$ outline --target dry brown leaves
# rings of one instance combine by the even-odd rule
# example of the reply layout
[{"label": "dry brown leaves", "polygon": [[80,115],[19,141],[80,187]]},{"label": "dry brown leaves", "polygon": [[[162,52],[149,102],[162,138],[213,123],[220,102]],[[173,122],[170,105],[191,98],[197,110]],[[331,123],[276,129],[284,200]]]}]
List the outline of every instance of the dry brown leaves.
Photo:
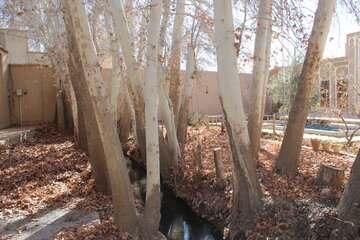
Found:
[{"label": "dry brown leaves", "polygon": [[129,239],[126,235],[121,235],[113,224],[111,199],[104,195],[95,191],[94,186],[94,181],[91,175],[91,170],[88,158],[84,152],[75,147],[71,137],[68,136],[64,137],[57,134],[55,128],[47,126],[37,130],[35,138],[18,145],[6,146],[0,146],[0,209],[2,209],[2,218],[7,219],[17,216],[32,216],[52,209],[59,208],[73,207],[88,212],[95,211],[99,211],[101,218],[101,223],[97,224],[93,223],[85,226],[78,226],[61,231],[54,239]]},{"label": "dry brown leaves", "polygon": [[[44,210],[72,206],[88,211],[100,211],[101,223],[78,226],[62,230],[54,239],[128,239],[127,234],[120,234],[113,223],[111,199],[95,191],[90,167],[87,156],[80,150],[75,147],[71,137],[60,137],[53,127],[44,127],[38,131],[37,137],[19,145],[0,147],[0,208],[4,219],[8,219],[17,215],[33,215]],[[264,195],[265,205],[265,212],[257,219],[255,228],[247,233],[248,239],[258,239],[273,238],[280,236],[285,239],[296,239],[299,235],[308,238],[312,236],[328,238],[331,231],[328,226],[336,214],[335,208],[344,187],[328,187],[331,194],[323,196],[320,192],[325,188],[314,185],[315,178],[321,164],[328,164],[344,168],[347,180],[354,158],[346,156],[307,149],[302,149],[299,175],[283,177],[273,174],[272,169],[280,147],[280,142],[268,139],[261,142],[260,158],[257,162],[257,169]],[[232,167],[227,136],[216,127],[211,127],[210,130],[189,128],[189,141],[183,148],[183,159],[180,163],[180,177],[175,188],[172,182],[167,184],[176,189],[176,194],[187,202],[197,214],[209,220],[221,229],[228,224],[231,205],[231,171]],[[222,158],[224,163],[225,179],[217,180],[215,176],[215,167],[213,153],[214,147],[220,147],[222,151]],[[201,167],[196,164],[193,157],[193,150],[199,142],[199,137],[202,144]],[[129,154],[134,155],[137,149],[131,144],[126,145]],[[137,203],[140,209],[141,204]]]},{"label": "dry brown leaves", "polygon": [[[281,143],[277,141],[262,139],[260,156],[257,162],[258,174],[264,194],[265,206],[264,214],[258,218],[255,228],[247,233],[249,239],[269,238],[280,236],[291,239],[296,238],[296,234],[321,235],[328,237],[330,229],[322,229],[324,218],[334,218],[336,205],[344,187],[326,187],[331,190],[329,195],[324,196],[320,193],[325,187],[316,186],[315,179],[321,164],[333,165],[345,169],[346,182],[354,159],[351,157],[320,151],[315,152],[309,149],[303,149],[301,153],[301,160],[299,174],[292,176],[283,176],[275,175],[272,171]],[[183,159],[180,163],[182,179],[177,182],[176,194],[187,202],[197,214],[209,220],[221,229],[228,223],[231,206],[231,168],[230,151],[226,134],[221,132],[219,127],[212,127],[208,130],[195,128],[190,128],[188,142],[183,148]],[[225,179],[221,181],[216,181],[213,151],[214,147],[221,147],[225,173]],[[193,158],[193,150],[198,143],[200,137],[202,145],[202,167],[200,171]],[[307,217],[304,229],[296,229],[303,224],[305,214]]]}]

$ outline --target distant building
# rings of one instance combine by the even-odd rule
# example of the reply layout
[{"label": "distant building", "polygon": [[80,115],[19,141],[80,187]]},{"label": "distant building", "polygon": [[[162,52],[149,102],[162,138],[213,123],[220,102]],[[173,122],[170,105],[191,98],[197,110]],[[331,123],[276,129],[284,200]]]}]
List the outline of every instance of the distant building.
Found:
[{"label": "distant building", "polygon": [[347,34],[346,49],[346,53],[344,57],[341,57],[322,60],[319,73],[318,89],[320,98],[320,107],[327,108],[332,108],[347,109],[359,105],[360,101],[360,32]]},{"label": "distant building", "polygon": [[0,125],[0,129],[8,127],[12,125],[36,125],[41,123],[54,121],[55,117],[56,89],[55,90],[56,79],[50,66],[50,63],[44,52],[32,52],[28,50],[28,33],[26,30],[0,29]]},{"label": "distant building", "polygon": [[[52,122],[55,118],[56,92],[56,87],[57,79],[51,68],[51,64],[45,52],[39,52],[29,51],[29,43],[32,39],[28,39],[28,32],[24,30],[0,29],[0,59],[2,59],[0,66],[0,129],[13,125],[34,125],[46,122]],[[190,111],[194,113],[214,115],[222,114],[222,110],[219,98],[217,72],[202,71],[198,72],[190,106]],[[252,77],[250,74],[239,73],[239,79],[244,106],[245,113],[249,112],[249,94]],[[102,75],[104,82],[110,83],[112,74],[111,67],[111,58],[104,56],[99,58],[102,68]],[[267,97],[266,112],[271,113],[271,100]],[[180,75],[184,78],[184,70]],[[35,49],[41,49],[38,45]]]}]

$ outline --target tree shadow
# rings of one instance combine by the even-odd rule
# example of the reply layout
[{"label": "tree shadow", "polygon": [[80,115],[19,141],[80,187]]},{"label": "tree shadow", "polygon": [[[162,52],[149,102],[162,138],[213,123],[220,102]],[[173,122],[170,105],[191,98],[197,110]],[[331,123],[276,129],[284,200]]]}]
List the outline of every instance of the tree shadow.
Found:
[{"label": "tree shadow", "polygon": [[[59,230],[58,225],[65,225],[70,228],[71,224],[65,224],[68,219],[73,218],[72,223],[76,222],[76,218],[86,218],[87,214],[100,210],[112,211],[110,198],[95,192],[94,185],[94,181],[91,175],[90,165],[86,156],[83,152],[75,148],[74,144],[70,143],[68,138],[51,139],[47,139],[44,146],[42,137],[40,138],[29,144],[32,152],[23,151],[23,145],[16,145],[8,147],[10,151],[0,151],[0,196],[2,201],[0,201],[0,208],[7,212],[11,212],[7,215],[3,214],[4,218],[8,219],[7,223],[2,224],[0,236],[17,234],[19,231],[24,232],[22,240],[25,238],[25,231],[29,235],[26,239],[37,239],[48,232],[54,233]],[[16,215],[23,217],[10,220],[14,216],[12,213],[21,212]],[[51,221],[47,224],[38,226],[39,221]],[[10,156],[3,157],[5,153],[10,153]],[[13,157],[18,155],[22,155],[18,158]],[[34,142],[39,140],[39,145]],[[53,147],[58,144],[58,148]],[[34,151],[38,148],[38,152]]]}]

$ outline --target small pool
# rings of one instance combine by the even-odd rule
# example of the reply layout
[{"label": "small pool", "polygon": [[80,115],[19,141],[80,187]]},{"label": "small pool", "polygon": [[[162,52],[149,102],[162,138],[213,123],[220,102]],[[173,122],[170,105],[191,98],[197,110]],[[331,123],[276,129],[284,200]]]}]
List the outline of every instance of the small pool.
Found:
[{"label": "small pool", "polygon": [[[359,125],[352,124],[348,124],[347,127],[343,124],[339,123],[311,123],[313,124],[308,124],[305,126],[304,133],[310,134],[321,135],[325,136],[341,138],[346,137],[347,134],[351,134],[355,131],[356,131],[354,136],[358,136],[360,135],[360,131],[357,131]],[[275,124],[275,129],[278,131],[284,131],[286,126],[285,127],[285,122],[277,120]],[[272,129],[273,125],[272,121],[265,121],[263,125],[264,130],[265,129]],[[348,130],[348,133],[345,131]]]},{"label": "small pool", "polygon": [[340,127],[339,125],[329,124],[321,124],[317,123],[315,124],[308,124],[304,127],[307,129],[323,130],[326,131],[333,131],[337,132],[341,131]]}]

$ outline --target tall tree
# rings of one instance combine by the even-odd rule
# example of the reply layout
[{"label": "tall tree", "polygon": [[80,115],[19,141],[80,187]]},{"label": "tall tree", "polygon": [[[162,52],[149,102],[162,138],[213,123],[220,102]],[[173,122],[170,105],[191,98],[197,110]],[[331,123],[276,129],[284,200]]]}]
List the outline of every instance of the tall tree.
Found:
[{"label": "tall tree", "polygon": [[264,87],[266,90],[266,81],[267,73],[266,64],[269,60],[268,61],[269,54],[267,54],[267,48],[270,47],[267,40],[267,35],[270,34],[268,29],[271,28],[271,0],[259,0],[259,8],[257,20],[256,37],[255,39],[254,56],[253,77],[251,85],[250,94],[250,101],[249,103],[251,107],[249,112],[248,121],[248,127],[251,145],[252,154],[256,158],[258,158],[258,152],[260,144],[261,131],[262,127],[262,102],[264,91]]},{"label": "tall tree", "polygon": [[185,144],[187,139],[188,121],[190,110],[190,103],[192,95],[196,72],[196,55],[195,57],[197,43],[203,23],[205,20],[201,14],[201,10],[197,7],[196,7],[192,21],[192,25],[190,31],[189,29],[190,34],[189,41],[187,48],[187,60],[185,74],[184,85],[181,98],[179,112],[177,132],[178,139],[181,143]]},{"label": "tall tree", "polygon": [[360,236],[360,191],[358,190],[360,182],[360,150],[357,155],[354,163],[352,167],[350,175],[349,180],[343,194],[337,207],[338,211],[339,217],[342,220],[340,228],[339,239],[355,239]]},{"label": "tall tree", "polygon": [[240,89],[240,84],[238,76],[237,54],[234,45],[234,33],[232,9],[232,0],[214,0],[214,7],[217,62],[220,100],[223,110],[225,116],[227,132],[229,136],[233,162],[233,187],[232,210],[230,229],[231,235],[235,236],[241,231],[243,231],[253,223],[254,217],[262,211],[263,206],[262,193],[256,172],[255,166],[251,156],[249,135],[248,134]]},{"label": "tall tree", "polygon": [[266,58],[264,82],[262,98],[262,111],[261,109],[262,116],[261,118],[263,121],[265,112],[266,104],[267,92],[267,88],[269,80],[270,72],[270,62],[271,52],[272,38],[273,30],[272,32],[272,27],[270,27],[267,34],[266,39],[267,44],[266,55],[265,60]]},{"label": "tall tree", "polygon": [[[129,31],[125,17],[121,1],[113,0],[109,0],[114,22],[115,37],[120,39],[123,54],[130,84],[129,85],[134,107],[135,115],[137,141],[143,158],[146,158],[145,119],[144,113],[145,111],[145,104],[143,90],[143,84],[140,78],[140,74],[138,70],[138,66],[135,60],[132,44]],[[179,155],[179,147],[177,142],[173,141],[173,137],[169,139],[171,149],[169,149],[161,135],[160,139],[160,150],[161,172],[162,176],[165,178],[169,177],[170,168]],[[165,111],[168,118],[167,130],[169,134],[174,134],[170,136],[176,136],[176,131],[174,129],[175,123],[173,122],[172,115],[168,109],[170,105],[165,103],[169,101],[166,93],[160,89],[160,96],[162,104],[161,109]],[[171,152],[172,149],[173,155]],[[161,82],[161,75],[160,80]]]},{"label": "tall tree", "polygon": [[120,47],[120,40],[115,37],[113,20],[111,12],[109,8],[109,4],[105,4],[105,12],[104,16],[105,20],[106,30],[108,34],[108,38],[110,43],[111,54],[112,64],[112,80],[110,85],[111,87],[110,101],[112,108],[112,112],[115,122],[118,123],[120,141],[123,142],[127,140],[129,136],[130,132],[131,122],[134,117],[133,108],[130,96],[128,91],[126,75],[124,65],[121,54]]},{"label": "tall tree", "polygon": [[88,147],[89,160],[91,164],[92,172],[95,182],[95,187],[97,191],[110,195],[111,193],[111,189],[105,157],[103,142],[101,141],[100,134],[92,102],[90,93],[86,85],[85,74],[80,61],[80,53],[77,47],[75,38],[73,33],[73,29],[70,15],[66,3],[63,9],[64,19],[67,31],[67,41],[69,54],[68,57],[68,65],[71,81],[76,99],[78,111],[78,116],[79,130],[83,128],[80,136],[84,137],[86,144]]},{"label": "tall tree", "polygon": [[168,78],[170,82],[169,84],[170,94],[170,98],[172,102],[176,128],[178,123],[178,118],[180,103],[179,104],[180,99],[180,95],[181,81],[180,75],[181,45],[183,29],[183,25],[185,14],[185,0],[176,0],[176,12],[173,29],[172,38],[171,54],[169,62],[169,69]]},{"label": "tall tree", "polygon": [[196,65],[195,60],[195,46],[191,44],[188,47],[187,60],[185,78],[185,83],[184,90],[182,96],[179,114],[177,133],[178,138],[179,142],[184,143],[186,143],[187,138],[187,134],[188,120],[190,108],[190,103],[192,92],[193,86],[195,79],[195,74],[196,68],[195,70]]},{"label": "tall tree", "polygon": [[155,239],[158,232],[160,217],[160,208],[161,204],[160,189],[159,142],[158,117],[158,80],[157,76],[158,64],[158,48],[160,24],[162,5],[162,0],[152,0],[150,4],[149,33],[147,44],[145,78],[145,112],[146,134],[146,162],[147,176],[146,199],[144,215],[142,219],[140,234],[143,239]]},{"label": "tall tree", "polygon": [[289,118],[280,152],[274,168],[274,171],[281,174],[286,174],[297,173],[298,169],[301,146],[308,113],[310,107],[311,99],[320,65],[330,27],[336,4],[336,0],[319,0],[317,9],[315,15],[311,36],[310,36],[304,63],[298,84],[295,99],[289,114]]},{"label": "tall tree", "polygon": [[130,32],[129,30],[122,3],[122,1],[116,0],[109,0],[109,5],[111,10],[111,14],[113,19],[115,36],[120,41],[126,67],[127,71],[127,75],[129,80],[129,91],[132,98],[132,102],[134,107],[136,127],[136,134],[138,143],[141,153],[142,157],[146,158],[145,127],[145,115],[144,110],[145,106],[143,90],[143,84],[140,78],[140,74],[138,71],[138,66],[134,54],[132,41]]},{"label": "tall tree", "polygon": [[122,86],[120,85],[121,79],[121,66],[120,62],[121,57],[120,50],[119,46],[117,46],[117,42],[115,38],[114,39],[114,34],[112,28],[112,23],[111,14],[109,14],[108,4],[107,3],[104,16],[105,18],[105,24],[108,38],[110,45],[112,64],[112,74],[110,86],[111,91],[110,92],[110,102],[112,110],[113,117],[115,122],[117,122],[118,118],[118,100],[119,90]]},{"label": "tall tree", "polygon": [[170,173],[168,169],[177,165],[178,160],[180,157],[180,149],[176,132],[176,128],[173,111],[173,107],[169,95],[169,91],[166,84],[165,78],[167,66],[166,63],[166,38],[171,7],[170,0],[164,0],[164,8],[160,32],[159,40],[158,57],[160,61],[158,65],[159,93],[159,105],[161,116],[166,128],[166,139],[163,138],[163,133],[159,135],[160,139],[160,147],[161,167],[162,177],[166,179],[170,178]]},{"label": "tall tree", "polygon": [[68,31],[69,34],[73,34],[76,42],[76,46],[80,54],[81,67],[83,68],[87,88],[90,93],[92,103],[99,129],[100,137],[104,147],[105,158],[109,173],[114,209],[114,219],[121,232],[136,233],[138,220],[132,194],[130,188],[130,182],[127,171],[125,160],[117,133],[115,124],[112,117],[109,101],[100,71],[100,65],[97,59],[94,45],[92,40],[83,1],[73,0],[64,1],[63,3],[69,14],[72,23],[71,28],[74,31]]}]

